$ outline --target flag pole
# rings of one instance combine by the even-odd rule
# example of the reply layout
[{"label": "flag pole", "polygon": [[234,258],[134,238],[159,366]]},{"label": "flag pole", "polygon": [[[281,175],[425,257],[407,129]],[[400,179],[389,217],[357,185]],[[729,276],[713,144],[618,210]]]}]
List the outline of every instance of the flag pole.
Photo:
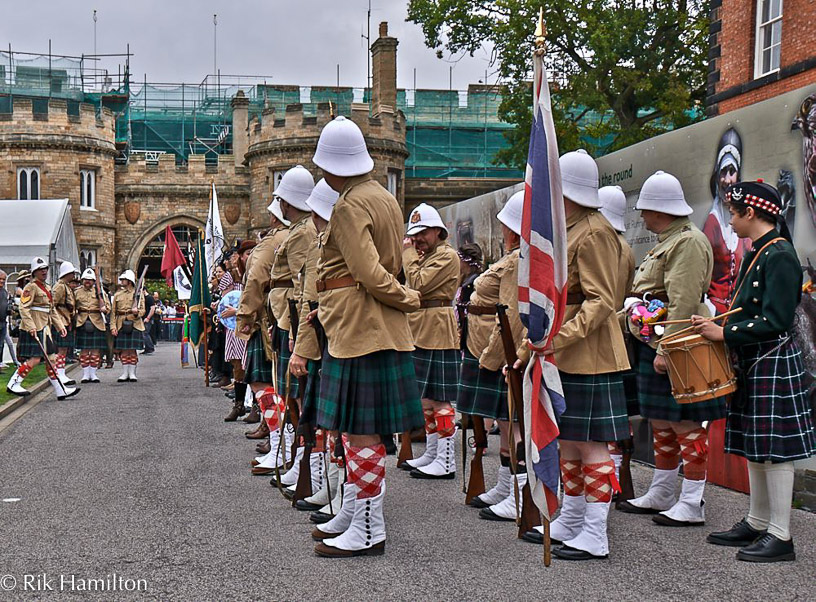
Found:
[{"label": "flag pole", "polygon": [[[207,313],[207,308],[204,307],[203,300],[203,287],[205,283],[203,275],[203,268],[205,264],[205,257],[200,257],[198,263],[199,263],[198,276],[200,289],[199,289],[202,300],[202,305],[201,309],[203,338],[204,354],[205,387],[210,387],[209,370],[208,343],[207,328],[208,324]],[[199,230],[199,243],[202,234],[201,230]],[[199,248],[204,251],[203,245],[199,245]]]},{"label": "flag pole", "polygon": [[[535,32],[535,53],[543,57],[546,52],[546,28],[543,11],[543,7],[541,5]],[[550,524],[550,517],[545,517],[543,511],[541,514],[541,522],[543,529],[543,563],[545,567],[550,567],[551,563],[551,547]],[[549,82],[543,82],[544,85],[549,85]]]}]

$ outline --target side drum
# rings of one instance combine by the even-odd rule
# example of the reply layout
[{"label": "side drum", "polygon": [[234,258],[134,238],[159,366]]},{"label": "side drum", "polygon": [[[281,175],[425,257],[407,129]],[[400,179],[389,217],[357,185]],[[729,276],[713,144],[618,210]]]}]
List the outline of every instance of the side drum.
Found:
[{"label": "side drum", "polygon": [[667,340],[661,343],[661,348],[665,354],[673,395],[678,403],[696,403],[731,394],[736,390],[736,380],[730,357],[723,342],[714,342],[695,334],[680,338]]}]

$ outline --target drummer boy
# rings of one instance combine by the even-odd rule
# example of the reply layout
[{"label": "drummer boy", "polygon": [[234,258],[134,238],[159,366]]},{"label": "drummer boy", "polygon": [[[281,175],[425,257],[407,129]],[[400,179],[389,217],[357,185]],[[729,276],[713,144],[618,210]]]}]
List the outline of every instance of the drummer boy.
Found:
[{"label": "drummer boy", "polygon": [[733,228],[737,236],[752,239],[752,248],[743,258],[732,305],[743,310],[728,319],[724,328],[695,315],[692,320],[698,333],[713,341],[724,341],[735,354],[739,387],[730,404],[726,425],[725,451],[747,458],[750,489],[749,514],[727,531],[710,533],[708,543],[739,548],[736,559],[762,563],[795,560],[795,551],[789,528],[794,474],[793,461],[816,454],[816,437],[808,403],[804,368],[800,351],[791,335],[796,308],[801,298],[801,268],[781,211],[782,205],[778,190],[761,181],[741,182],[730,187],[726,198]]},{"label": "drummer boy", "polygon": [[[707,433],[701,423],[725,417],[725,401],[720,398],[689,404],[679,404],[673,397],[665,359],[660,350],[657,333],[644,342],[641,332],[627,320],[633,335],[638,339],[635,343],[635,361],[633,367],[637,374],[638,396],[641,415],[650,421],[653,435],[655,469],[651,485],[644,495],[621,503],[619,510],[635,514],[654,514],[653,521],[659,525],[680,527],[704,524],[703,494],[707,467]],[[689,219],[692,209],[686,202],[680,182],[672,175],[659,171],[646,180],[641,190],[636,207],[640,211],[646,228],[658,235],[658,242],[637,269],[627,308],[640,299],[656,299],[663,302],[668,311],[665,320],[688,320],[693,314],[708,315],[706,306],[701,301],[709,285],[713,264],[713,253],[707,238]],[[683,461],[684,477],[679,500],[676,493],[676,484],[681,457]],[[683,325],[673,324],[665,327],[664,338],[682,329]]]}]

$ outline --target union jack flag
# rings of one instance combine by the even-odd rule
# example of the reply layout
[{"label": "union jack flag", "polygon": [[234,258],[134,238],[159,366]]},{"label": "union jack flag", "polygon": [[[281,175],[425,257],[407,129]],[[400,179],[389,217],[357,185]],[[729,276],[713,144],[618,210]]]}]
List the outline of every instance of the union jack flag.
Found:
[{"label": "union jack flag", "polygon": [[548,520],[557,509],[560,477],[557,442],[558,433],[557,418],[566,408],[559,374],[551,355],[545,356],[540,352],[550,345],[560,328],[566,305],[567,260],[566,223],[562,192],[558,150],[546,70],[543,60],[543,49],[534,53],[533,119],[525,181],[519,268],[519,310],[534,352],[524,375],[524,405],[527,469],[532,496],[538,508]]}]

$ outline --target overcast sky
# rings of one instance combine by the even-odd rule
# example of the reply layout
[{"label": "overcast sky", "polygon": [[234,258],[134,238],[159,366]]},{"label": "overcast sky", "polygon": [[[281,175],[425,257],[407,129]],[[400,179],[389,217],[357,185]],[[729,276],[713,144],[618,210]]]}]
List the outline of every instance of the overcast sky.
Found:
[{"label": "overcast sky", "polygon": [[[54,54],[75,55],[94,53],[92,10],[97,9],[97,53],[124,53],[129,42],[132,54],[131,69],[134,79],[141,82],[146,72],[148,81],[197,83],[213,70],[213,14],[217,12],[217,63],[222,74],[260,75],[270,77],[269,83],[304,85],[335,85],[336,65],[340,63],[340,85],[345,86],[364,86],[366,77],[365,42],[360,38],[366,24],[367,0],[118,0],[7,0],[14,10],[5,10],[0,21],[0,47],[19,51],[47,53],[50,37]],[[453,63],[453,87],[460,90],[483,79],[488,65],[488,53],[483,51],[454,63],[438,59],[434,50],[425,47],[420,27],[405,21],[408,0],[372,0],[371,39],[376,40],[379,22],[388,21],[390,35],[398,38],[398,87],[410,88],[413,84],[413,68],[417,70],[417,88],[448,88],[449,68]]]}]

